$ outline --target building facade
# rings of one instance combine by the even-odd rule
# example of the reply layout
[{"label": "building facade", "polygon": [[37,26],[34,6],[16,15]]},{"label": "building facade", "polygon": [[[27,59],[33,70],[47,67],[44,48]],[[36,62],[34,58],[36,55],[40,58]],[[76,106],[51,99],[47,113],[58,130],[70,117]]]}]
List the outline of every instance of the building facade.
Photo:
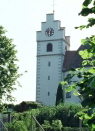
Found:
[{"label": "building facade", "polygon": [[[64,78],[68,73],[67,69],[65,72],[65,67],[68,65],[64,64],[68,61],[66,53],[71,51],[69,51],[70,47],[70,38],[69,36],[65,36],[65,27],[61,27],[61,22],[58,20],[54,20],[54,13],[51,14],[47,14],[46,17],[46,22],[42,22],[41,25],[41,31],[37,31],[37,35],[36,39],[37,43],[37,72],[36,77],[37,75],[36,82],[36,101],[41,103],[44,105],[48,105],[53,106],[55,105],[56,97],[57,90],[59,82],[63,81]],[[66,101],[68,101],[69,102],[74,100],[75,98],[75,97],[71,99],[72,92],[67,94],[65,94]],[[72,55],[73,57],[73,54],[76,52],[73,52]],[[79,101],[78,99],[76,102]]]}]

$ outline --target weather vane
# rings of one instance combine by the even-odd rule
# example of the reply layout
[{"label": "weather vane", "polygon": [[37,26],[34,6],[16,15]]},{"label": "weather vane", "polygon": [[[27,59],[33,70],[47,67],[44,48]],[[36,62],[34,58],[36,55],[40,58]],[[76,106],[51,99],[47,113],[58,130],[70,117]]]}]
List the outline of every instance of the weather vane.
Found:
[{"label": "weather vane", "polygon": [[54,8],[56,4],[55,3],[54,4],[55,0],[53,0],[53,14],[55,12]]}]

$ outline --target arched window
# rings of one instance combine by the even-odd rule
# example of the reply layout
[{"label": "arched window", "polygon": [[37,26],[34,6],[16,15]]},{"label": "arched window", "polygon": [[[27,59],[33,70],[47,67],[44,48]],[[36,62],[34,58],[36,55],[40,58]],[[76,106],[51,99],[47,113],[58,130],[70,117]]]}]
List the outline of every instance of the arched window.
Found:
[{"label": "arched window", "polygon": [[53,51],[52,50],[52,45],[53,44],[49,43],[47,45],[47,52]]}]

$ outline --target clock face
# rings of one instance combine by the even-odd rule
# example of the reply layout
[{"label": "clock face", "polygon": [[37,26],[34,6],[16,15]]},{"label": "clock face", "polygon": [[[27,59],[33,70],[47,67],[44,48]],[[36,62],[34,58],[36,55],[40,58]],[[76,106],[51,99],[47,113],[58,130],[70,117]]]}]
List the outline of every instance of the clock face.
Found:
[{"label": "clock face", "polygon": [[54,29],[52,28],[47,28],[45,32],[46,36],[50,37],[51,36],[54,34]]}]

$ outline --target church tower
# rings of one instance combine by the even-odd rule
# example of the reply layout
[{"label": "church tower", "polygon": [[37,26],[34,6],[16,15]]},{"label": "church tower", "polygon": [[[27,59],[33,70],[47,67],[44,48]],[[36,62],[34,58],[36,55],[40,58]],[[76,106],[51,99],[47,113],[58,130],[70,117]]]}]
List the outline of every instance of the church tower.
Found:
[{"label": "church tower", "polygon": [[37,45],[37,72],[36,89],[36,101],[41,103],[44,105],[48,105],[53,106],[55,105],[56,97],[57,90],[59,82],[63,80],[63,74],[62,70],[65,54],[66,50],[69,50],[70,44],[70,38],[69,36],[65,36],[65,29],[64,27],[60,27],[60,21],[58,20],[54,20],[54,13],[50,14],[47,14],[46,17],[46,22],[42,22],[41,25],[41,31],[37,31],[37,39],[36,37]]}]

